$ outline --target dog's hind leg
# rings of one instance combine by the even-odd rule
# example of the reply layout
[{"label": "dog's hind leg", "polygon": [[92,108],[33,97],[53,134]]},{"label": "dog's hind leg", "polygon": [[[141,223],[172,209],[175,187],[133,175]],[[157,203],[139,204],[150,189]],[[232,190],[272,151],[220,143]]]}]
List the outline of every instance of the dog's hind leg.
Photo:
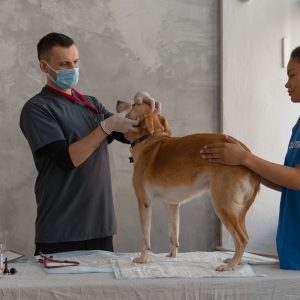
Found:
[{"label": "dog's hind leg", "polygon": [[148,259],[149,254],[151,250],[150,239],[151,226],[151,222],[152,208],[150,202],[144,192],[142,193],[136,193],[136,195],[138,199],[138,206],[140,219],[142,234],[143,246],[142,250],[141,255],[133,260],[136,263],[146,263]]},{"label": "dog's hind leg", "polygon": [[168,217],[169,233],[170,249],[170,253],[166,256],[171,257],[176,257],[178,251],[179,245],[179,204],[165,204],[166,207],[168,212]]},{"label": "dog's hind leg", "polygon": [[224,221],[223,222],[233,239],[235,246],[235,252],[234,256],[230,259],[226,260],[226,264],[218,266],[216,270],[219,271],[228,271],[235,270],[240,262],[243,254],[248,243],[248,236],[244,225],[241,224],[245,221],[237,217],[232,218],[232,216]]},{"label": "dog's hind leg", "polygon": [[230,270],[234,270],[240,262],[245,250],[248,243],[249,238],[247,232],[245,221],[246,214],[248,210],[254,201],[258,190],[259,186],[252,189],[248,189],[248,193],[244,193],[245,189],[242,189],[237,193],[231,208],[226,210],[227,214],[223,214],[223,218],[220,214],[220,219],[226,227],[230,233],[233,239],[235,246],[235,253],[233,257],[224,261],[228,264],[221,266],[216,270],[223,271]]},{"label": "dog's hind leg", "polygon": [[235,270],[239,264],[246,247],[248,243],[248,237],[245,224],[245,216],[247,211],[249,207],[249,201],[245,200],[245,196],[243,192],[239,188],[239,186],[233,186],[233,185],[224,189],[225,193],[220,193],[220,189],[218,192],[212,191],[212,198],[216,213],[231,235],[233,239],[235,247],[235,254],[230,260],[226,260],[227,264],[222,265],[217,268],[218,271],[228,271]]}]

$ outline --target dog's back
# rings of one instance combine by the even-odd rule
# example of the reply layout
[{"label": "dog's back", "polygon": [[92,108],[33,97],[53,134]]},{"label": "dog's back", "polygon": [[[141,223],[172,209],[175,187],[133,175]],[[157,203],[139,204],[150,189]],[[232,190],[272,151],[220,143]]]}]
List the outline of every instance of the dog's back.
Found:
[{"label": "dog's back", "polygon": [[226,174],[223,179],[225,181],[233,176],[247,177],[251,178],[251,181],[258,192],[259,186],[259,177],[247,168],[240,166],[230,166],[211,163],[204,159],[199,155],[199,151],[204,145],[226,141],[224,134],[203,134],[195,134],[182,137],[157,136],[153,136],[148,139],[143,147],[143,155],[137,155],[137,159],[135,163],[135,172],[139,173],[138,176],[141,176],[150,183],[166,186],[173,185],[180,185],[191,184],[196,178],[200,174],[208,173],[212,176],[215,174]]}]

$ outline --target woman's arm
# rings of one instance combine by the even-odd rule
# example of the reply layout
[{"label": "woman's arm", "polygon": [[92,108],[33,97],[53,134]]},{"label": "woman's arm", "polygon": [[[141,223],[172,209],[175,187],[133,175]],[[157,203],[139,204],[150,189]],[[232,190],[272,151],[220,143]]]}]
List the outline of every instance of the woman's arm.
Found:
[{"label": "woman's arm", "polygon": [[273,163],[265,160],[249,152],[247,152],[243,161],[242,164],[269,181],[279,186],[285,187],[290,189],[299,190],[300,188],[300,166],[292,167],[285,166]]},{"label": "woman's arm", "polygon": [[281,192],[283,187],[268,180],[262,177],[260,177],[260,180],[261,184],[262,184],[267,187],[276,191]]},{"label": "woman's arm", "polygon": [[242,165],[250,169],[262,177],[265,181],[266,185],[276,189],[283,187],[296,190],[300,189],[300,165],[297,165],[295,168],[281,165],[270,162],[259,157],[246,150],[234,139],[230,137],[227,137],[227,142],[223,143],[211,144],[205,146],[201,149],[202,157],[209,160],[211,162],[232,165]]}]

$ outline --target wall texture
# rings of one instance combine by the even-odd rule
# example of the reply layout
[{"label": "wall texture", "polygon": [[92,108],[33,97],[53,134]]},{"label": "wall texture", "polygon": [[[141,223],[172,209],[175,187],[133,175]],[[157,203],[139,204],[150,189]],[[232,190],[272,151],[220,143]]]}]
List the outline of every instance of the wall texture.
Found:
[{"label": "wall texture", "polygon": [[[299,116],[299,108],[297,104],[292,104],[284,86],[287,80],[286,68],[282,67],[282,51],[281,40],[284,36],[288,39],[287,52],[288,56],[293,48],[300,45],[299,31],[300,21],[300,4],[298,0],[278,0],[274,1],[266,0],[244,2],[233,0],[223,0],[222,11],[222,51],[222,96],[223,110],[222,115],[224,132],[232,135],[244,142],[252,151],[259,156],[276,163],[283,164],[286,151],[292,128]],[[275,241],[277,226],[280,194],[263,186],[248,214],[246,220],[250,240],[248,250],[261,253],[276,254]],[[222,242],[224,247],[232,247],[232,240],[225,229],[222,235]]]},{"label": "wall texture", "polygon": [[[78,88],[80,92],[96,96],[113,112],[117,99],[131,100],[136,90],[146,90],[162,102],[163,112],[168,119],[175,135],[181,135],[189,133],[219,131],[219,105],[218,96],[219,86],[218,1],[205,0],[201,1],[191,0],[142,1],[138,0],[119,1],[90,0],[86,1],[76,0],[0,0],[0,92],[0,232],[0,240],[6,243],[6,247],[31,255],[33,251],[35,212],[34,182],[37,175],[28,145],[21,133],[18,125],[21,108],[27,100],[41,89],[45,82],[45,78],[39,70],[36,54],[36,44],[42,36],[52,31],[62,32],[73,37],[79,47],[81,63],[81,78]],[[129,147],[115,142],[110,148],[110,154],[114,196],[118,225],[118,233],[115,238],[115,248],[119,251],[139,251],[141,243],[140,228],[135,198],[131,185],[132,166],[128,163]],[[181,251],[210,250],[217,246],[219,235],[219,224],[212,210],[208,196],[187,204],[181,210]],[[161,203],[154,203],[152,241],[154,251],[168,251],[168,244],[166,214]]]}]

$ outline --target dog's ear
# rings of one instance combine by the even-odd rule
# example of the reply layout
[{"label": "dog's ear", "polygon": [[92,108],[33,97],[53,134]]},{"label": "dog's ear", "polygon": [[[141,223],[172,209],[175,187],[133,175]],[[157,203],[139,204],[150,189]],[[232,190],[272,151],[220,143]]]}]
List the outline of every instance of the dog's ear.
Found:
[{"label": "dog's ear", "polygon": [[144,118],[146,128],[150,134],[153,134],[154,132],[154,122],[153,115],[150,113],[149,113],[145,116],[145,120]]},{"label": "dog's ear", "polygon": [[166,134],[171,136],[172,134],[171,130],[169,126],[168,122],[165,117],[159,115],[159,119],[161,124],[164,128],[164,131],[162,132],[166,133]]},{"label": "dog's ear", "polygon": [[116,109],[117,113],[121,113],[128,112],[130,111],[132,106],[131,104],[124,101],[118,100],[117,102]]}]

